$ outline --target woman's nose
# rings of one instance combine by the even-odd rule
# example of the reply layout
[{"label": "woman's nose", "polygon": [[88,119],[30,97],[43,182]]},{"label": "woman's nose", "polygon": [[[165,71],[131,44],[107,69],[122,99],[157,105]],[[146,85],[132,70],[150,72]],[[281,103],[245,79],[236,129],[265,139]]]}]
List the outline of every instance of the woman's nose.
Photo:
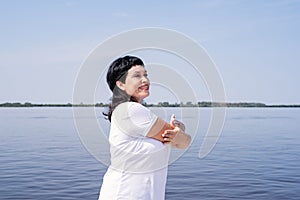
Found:
[{"label": "woman's nose", "polygon": [[145,83],[149,82],[149,79],[147,77],[143,76],[142,78],[142,82]]}]

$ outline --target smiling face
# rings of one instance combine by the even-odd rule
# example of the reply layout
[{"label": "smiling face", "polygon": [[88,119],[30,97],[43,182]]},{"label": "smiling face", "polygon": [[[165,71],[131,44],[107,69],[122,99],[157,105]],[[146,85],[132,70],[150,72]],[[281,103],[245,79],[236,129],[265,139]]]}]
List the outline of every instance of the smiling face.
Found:
[{"label": "smiling face", "polygon": [[143,99],[149,96],[149,92],[150,82],[147,76],[147,72],[144,67],[145,66],[139,65],[135,65],[130,68],[127,73],[126,80],[125,78],[125,83],[118,81],[116,83],[118,87],[124,91],[129,95],[134,97],[139,103],[141,103]]}]

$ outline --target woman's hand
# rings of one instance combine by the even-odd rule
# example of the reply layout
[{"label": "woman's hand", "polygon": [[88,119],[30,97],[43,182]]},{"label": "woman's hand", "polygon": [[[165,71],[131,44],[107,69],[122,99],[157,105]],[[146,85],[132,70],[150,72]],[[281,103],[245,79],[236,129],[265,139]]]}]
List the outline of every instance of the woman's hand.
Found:
[{"label": "woman's hand", "polygon": [[164,143],[169,143],[175,147],[177,148],[184,149],[188,147],[191,141],[191,137],[187,134],[183,131],[185,131],[185,127],[183,123],[179,121],[175,120],[175,115],[172,115],[170,123],[173,129],[169,130],[165,130],[162,136],[164,139]]},{"label": "woman's hand", "polygon": [[170,124],[173,128],[178,127],[184,132],[185,132],[185,125],[181,122],[175,119],[175,117],[174,113],[171,117],[170,122]]}]

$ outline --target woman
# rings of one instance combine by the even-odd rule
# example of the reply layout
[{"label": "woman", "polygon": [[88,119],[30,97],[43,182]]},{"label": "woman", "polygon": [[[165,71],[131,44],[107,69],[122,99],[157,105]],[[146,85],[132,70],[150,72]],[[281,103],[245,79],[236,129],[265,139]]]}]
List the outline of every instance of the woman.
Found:
[{"label": "woman", "polygon": [[119,199],[138,200],[163,200],[165,195],[165,189],[170,146],[171,145],[177,148],[187,148],[191,141],[191,137],[184,133],[185,128],[183,124],[175,119],[174,114],[171,118],[170,123],[165,122],[141,104],[144,98],[149,96],[150,83],[143,61],[136,57],[130,56],[126,56],[116,59],[110,66],[107,73],[107,82],[111,91],[113,92],[112,102],[110,106],[109,111],[106,115],[111,123],[109,139],[111,158],[111,163],[103,179],[103,183],[100,192],[99,200],[115,200]]}]

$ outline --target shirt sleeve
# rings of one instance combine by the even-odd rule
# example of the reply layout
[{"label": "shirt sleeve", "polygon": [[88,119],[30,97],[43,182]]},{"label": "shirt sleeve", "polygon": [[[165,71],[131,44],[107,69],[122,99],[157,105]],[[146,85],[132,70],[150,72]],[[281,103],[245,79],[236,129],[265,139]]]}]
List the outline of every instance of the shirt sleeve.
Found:
[{"label": "shirt sleeve", "polygon": [[157,120],[157,116],[147,108],[142,105],[138,103],[132,102],[128,102],[119,105],[114,112],[115,116],[115,122],[119,129],[127,135],[135,137],[145,137],[149,131],[156,121]]}]

